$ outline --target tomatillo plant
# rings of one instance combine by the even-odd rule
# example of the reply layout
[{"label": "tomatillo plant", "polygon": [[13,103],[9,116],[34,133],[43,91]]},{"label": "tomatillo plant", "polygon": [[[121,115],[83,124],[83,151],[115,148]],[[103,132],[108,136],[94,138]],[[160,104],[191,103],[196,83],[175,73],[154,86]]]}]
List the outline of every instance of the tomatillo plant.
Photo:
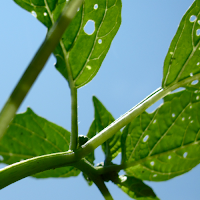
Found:
[{"label": "tomatillo plant", "polygon": [[[79,135],[78,126],[78,113],[77,109],[78,89],[85,85],[93,79],[97,73],[121,24],[121,11],[122,5],[121,0],[36,0],[32,1],[26,0],[13,0],[20,6],[35,16],[48,30],[45,40],[34,57],[0,113],[0,162],[9,165],[0,170],[0,188],[3,188],[27,176],[33,176],[38,178],[78,176],[81,171],[89,185],[95,183],[106,200],[113,199],[104,182],[111,181],[126,193],[133,199],[159,199],[152,189],[143,182],[143,180],[156,181],[165,181],[187,172],[200,163],[200,157],[198,153],[200,149],[200,116],[199,112],[200,108],[200,52],[200,0],[195,0],[182,19],[170,46],[164,62],[162,85],[143,100],[126,113],[116,120],[112,115],[97,98],[93,96],[94,112],[94,119],[86,136]],[[29,108],[23,114],[15,114],[45,64],[52,52],[56,59],[56,68],[67,81],[71,92],[71,132],[37,115]],[[101,145],[105,158],[104,163],[94,167],[94,150]],[[144,111],[163,97],[164,103],[152,113]],[[121,163],[116,165],[113,161],[121,152]],[[172,93],[171,92],[181,87],[185,89],[181,91]],[[87,30],[87,24],[93,25],[93,30]],[[124,170],[125,175],[119,175],[120,170]]]}]

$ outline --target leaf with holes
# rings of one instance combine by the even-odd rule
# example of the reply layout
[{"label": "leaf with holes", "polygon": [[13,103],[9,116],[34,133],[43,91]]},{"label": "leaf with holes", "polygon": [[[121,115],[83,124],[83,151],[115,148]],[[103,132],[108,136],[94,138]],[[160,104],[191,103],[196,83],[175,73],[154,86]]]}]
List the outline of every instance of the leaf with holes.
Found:
[{"label": "leaf with holes", "polygon": [[[93,101],[95,110],[96,131],[99,132],[105,128],[114,121],[114,119],[110,112],[107,111],[107,110],[99,100],[95,97],[93,97]],[[105,163],[109,164],[121,151],[120,145],[121,132],[119,131],[112,136],[112,137],[102,144],[102,148],[106,156],[106,158]]]},{"label": "leaf with holes", "polygon": [[178,84],[178,87],[184,86],[190,82],[200,78],[200,1],[196,0],[189,9],[186,13],[182,19],[176,34],[172,41],[164,63],[164,68],[162,86],[163,88],[167,87],[171,85]]},{"label": "leaf with holes", "polygon": [[125,170],[128,175],[134,176],[143,180],[160,181],[167,180],[184,173],[190,170],[200,162],[200,155],[196,152],[200,152],[200,112],[199,114],[200,106],[200,95],[192,91],[185,90],[180,92],[168,95],[164,99],[164,104],[152,113],[144,112],[124,128],[122,136],[122,161],[128,168]]},{"label": "leaf with holes", "polygon": [[128,195],[132,198],[134,199],[141,200],[157,200],[159,199],[155,194],[151,188],[142,182],[143,181],[132,176],[120,175],[122,176],[119,176],[115,183]]},{"label": "leaf with holes", "polygon": [[[110,47],[111,43],[119,28],[121,23],[121,0],[85,0],[82,6],[64,34],[60,43],[55,50],[54,53],[57,59],[56,67],[67,80],[70,75],[73,80],[76,87],[78,88],[89,82],[97,73]],[[45,0],[23,1],[18,0],[13,0],[20,6],[30,12],[49,29],[57,19],[62,9],[66,2],[66,0]],[[71,74],[68,74],[69,70]]]},{"label": "leaf with holes", "polygon": [[[29,107],[26,112],[21,114],[18,114],[11,123],[6,134],[2,140],[0,144],[0,162],[3,163],[10,164],[15,163],[21,160],[23,160],[37,156],[59,152],[64,152],[69,150],[70,134],[68,131],[50,122],[45,119],[37,116]],[[75,176],[79,174],[79,170],[73,167],[64,167],[62,168],[58,168],[54,170],[49,170],[36,175],[34,176],[40,178],[55,177],[64,177]]]}]

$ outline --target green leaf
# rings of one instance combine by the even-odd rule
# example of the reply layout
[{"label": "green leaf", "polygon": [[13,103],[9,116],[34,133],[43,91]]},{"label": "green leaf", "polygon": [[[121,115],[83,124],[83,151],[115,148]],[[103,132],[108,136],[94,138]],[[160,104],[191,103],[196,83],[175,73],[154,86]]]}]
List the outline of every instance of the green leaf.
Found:
[{"label": "green leaf", "polygon": [[[96,97],[93,97],[93,101],[95,110],[96,131],[99,132],[105,128],[115,120],[111,114]],[[119,131],[115,133],[113,137],[112,137],[102,144],[102,148],[106,156],[105,164],[106,162],[106,164],[111,162],[121,151],[120,145],[121,132]]]},{"label": "green leaf", "polygon": [[162,86],[164,88],[170,85],[178,83],[183,81],[181,86],[185,85],[184,81],[193,81],[192,78],[196,77],[198,80],[200,77],[200,22],[199,24],[200,16],[200,0],[196,0],[189,9],[186,13],[182,19],[176,34],[172,41],[164,63],[164,68]]},{"label": "green leaf", "polygon": [[[54,53],[57,59],[56,67],[66,79],[69,79],[69,75],[71,77],[76,87],[78,88],[84,85],[90,81],[95,76],[99,69],[110,47],[111,43],[119,28],[121,23],[121,0],[85,0],[82,6],[64,34],[60,43],[57,47]],[[62,9],[66,2],[66,0],[38,0],[30,1],[14,0],[18,5],[37,16],[37,19],[40,21],[49,29],[56,20],[61,12]],[[93,33],[87,34],[88,32],[85,26],[90,28],[90,23],[95,24]]]},{"label": "green leaf", "polygon": [[121,175],[121,177],[120,175],[116,184],[129,196],[134,199],[141,200],[158,200],[158,199],[152,189],[148,186],[142,182],[143,181],[132,176]]},{"label": "green leaf", "polygon": [[[0,144],[0,162],[2,163],[11,164],[23,160],[37,156],[59,152],[64,152],[69,150],[70,137],[70,133],[66,130],[60,127],[55,124],[50,122],[43,118],[38,116],[29,108],[28,108],[26,112],[21,114],[16,115],[16,116],[11,123],[6,134],[3,138]],[[53,170],[49,170],[36,175],[34,176],[40,178],[55,177],[64,177],[75,176],[81,173],[76,168],[72,167],[64,167]]]},{"label": "green leaf", "polygon": [[185,90],[180,92],[168,95],[164,99],[164,104],[157,109],[152,113],[143,112],[141,115],[136,118],[128,125],[124,129],[122,135],[122,162],[128,167],[125,171],[130,175],[134,176],[143,180],[160,181],[167,180],[184,173],[190,170],[197,165],[200,161],[200,139],[200,94],[192,91]]}]

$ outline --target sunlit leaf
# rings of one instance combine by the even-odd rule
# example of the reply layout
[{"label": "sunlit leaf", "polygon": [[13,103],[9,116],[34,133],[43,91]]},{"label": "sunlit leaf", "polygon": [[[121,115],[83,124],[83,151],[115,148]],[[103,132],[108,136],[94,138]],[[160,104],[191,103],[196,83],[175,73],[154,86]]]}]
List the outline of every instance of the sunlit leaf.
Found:
[{"label": "sunlit leaf", "polygon": [[157,198],[155,194],[151,188],[142,182],[142,180],[136,178],[131,176],[121,175],[118,179],[117,184],[124,192],[132,198],[134,199],[141,200],[157,200],[160,198]]},{"label": "sunlit leaf", "polygon": [[159,181],[164,181],[184,173],[190,170],[200,162],[200,140],[200,94],[192,91],[185,90],[180,92],[168,95],[164,99],[164,104],[152,113],[145,112],[132,121],[129,125],[127,125],[123,131],[122,138],[122,163],[127,163],[125,164],[130,167],[126,169],[127,174],[144,180]]},{"label": "sunlit leaf", "polygon": [[[11,164],[23,160],[37,156],[53,153],[60,152],[64,152],[69,150],[70,137],[70,133],[66,130],[61,127],[50,122],[43,118],[38,116],[29,108],[28,108],[26,112],[21,114],[16,115],[16,116],[10,125],[6,134],[3,138],[0,144],[0,162],[2,163]],[[42,178],[53,177],[64,177],[75,176],[79,174],[79,170],[73,167],[64,167],[56,169],[52,170],[49,170],[36,175],[36,177]]]},{"label": "sunlit leaf", "polygon": [[[189,9],[186,13],[182,19],[176,34],[172,41],[164,63],[164,69],[162,87],[166,87],[172,84],[178,83],[181,81],[188,79],[188,81],[194,77],[200,78],[200,1],[196,0]],[[183,86],[185,82],[181,82],[184,83],[180,86]]]},{"label": "sunlit leaf", "polygon": [[[90,81],[97,73],[110,47],[111,43],[119,28],[121,23],[121,0],[85,0],[82,7],[77,12],[76,16],[64,34],[54,53],[57,59],[56,67],[67,80],[69,75],[71,76],[77,88],[81,87]],[[66,2],[66,0],[37,0],[31,1],[13,0],[20,6],[30,12],[49,29],[57,19],[62,9]],[[67,69],[67,65],[70,69],[71,75],[68,74]]]},{"label": "sunlit leaf", "polygon": [[[105,128],[115,120],[111,114],[96,97],[93,97],[93,101],[95,110],[96,131],[99,132]],[[114,134],[114,136],[109,139],[104,143],[102,144],[102,148],[106,156],[106,161],[104,162],[108,163],[112,161],[111,160],[115,158],[121,150],[120,145],[120,141],[121,133],[119,130],[118,132]]]}]

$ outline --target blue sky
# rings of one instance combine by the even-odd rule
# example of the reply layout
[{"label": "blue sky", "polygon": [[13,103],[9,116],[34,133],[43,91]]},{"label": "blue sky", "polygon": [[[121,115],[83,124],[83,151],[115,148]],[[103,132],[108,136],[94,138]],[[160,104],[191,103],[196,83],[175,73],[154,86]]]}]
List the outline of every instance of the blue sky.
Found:
[{"label": "blue sky", "polygon": [[[156,89],[161,86],[163,67],[163,63],[170,43],[176,31],[181,18],[193,1],[191,0],[170,0],[166,1],[150,0],[142,0],[138,1],[132,0],[122,0],[122,25],[112,44],[110,49],[96,77],[89,84],[78,90],[79,106],[79,128],[80,134],[86,134],[94,116],[94,111],[92,101],[92,95],[97,96],[116,119],[123,114]],[[12,1],[4,1],[0,8],[1,27],[0,36],[0,53],[1,57],[0,90],[1,93],[0,104],[1,109],[6,100],[44,38],[46,33],[46,28],[29,13],[23,10]],[[69,130],[70,130],[70,93],[67,82],[64,79],[54,68],[55,59],[52,55],[30,92],[21,106],[18,112],[24,112],[28,106],[32,108],[35,113]],[[45,199],[52,200],[57,199],[61,200],[68,199],[72,200],[83,199],[92,199],[99,200],[103,199],[96,186],[89,187],[80,174],[79,177],[64,179],[47,179],[39,180],[32,178],[26,178],[11,185],[0,191],[0,198],[6,200],[26,200]],[[189,199],[196,200],[200,199],[199,187],[200,183],[200,167],[198,166],[186,174],[165,182],[147,182],[154,190],[160,199],[165,200]],[[108,186],[112,195],[115,200],[126,199],[131,199],[114,185],[108,182]],[[96,163],[103,161],[103,155],[98,147],[96,154]],[[148,111],[152,111],[163,101],[159,101],[156,105],[152,106]],[[120,158],[115,161],[119,162]]]}]

